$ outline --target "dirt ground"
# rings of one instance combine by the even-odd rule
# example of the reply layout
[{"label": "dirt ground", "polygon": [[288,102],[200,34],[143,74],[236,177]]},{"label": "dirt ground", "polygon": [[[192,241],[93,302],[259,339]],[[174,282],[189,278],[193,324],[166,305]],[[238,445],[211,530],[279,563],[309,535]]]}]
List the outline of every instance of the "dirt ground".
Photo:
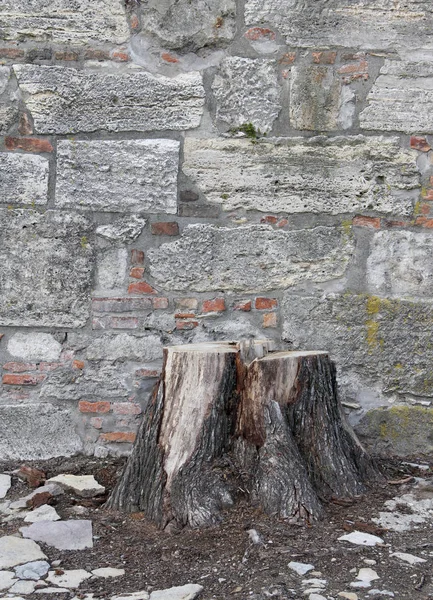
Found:
[{"label": "dirt ground", "polygon": [[[290,525],[243,506],[227,513],[224,522],[219,526],[198,531],[185,529],[175,533],[166,533],[157,530],[138,513],[128,515],[106,510],[95,500],[84,500],[67,493],[58,497],[55,507],[62,518],[89,518],[93,521],[94,549],[78,551],[61,551],[41,544],[50,561],[61,560],[63,569],[111,567],[124,568],[127,573],[121,578],[86,580],[80,587],[80,595],[92,592],[98,599],[143,590],[149,591],[197,582],[204,587],[200,600],[263,600],[270,597],[278,599],[303,599],[302,578],[287,567],[290,561],[311,563],[328,583],[323,595],[329,598],[338,598],[337,593],[344,591],[356,592],[359,599],[383,599],[391,596],[372,594],[365,590],[354,590],[348,586],[356,577],[352,570],[367,566],[363,559],[376,560],[374,568],[381,579],[371,586],[392,592],[400,600],[433,600],[433,515],[428,525],[421,525],[409,532],[380,531],[371,521],[383,507],[386,500],[411,490],[415,484],[415,479],[399,485],[392,485],[387,482],[413,476],[431,480],[433,489],[433,456],[415,456],[405,461],[430,465],[430,469],[422,472],[398,459],[380,460],[384,479],[365,494],[347,505],[332,503],[327,504],[325,518],[311,526]],[[91,474],[108,490],[112,488],[122,468],[122,460],[78,457],[25,463],[45,471],[49,478],[60,473]],[[385,545],[374,547],[355,546],[337,540],[343,534],[360,527],[360,523],[372,525],[371,531],[384,539]],[[397,551],[411,553],[426,559],[425,563],[413,566],[391,557],[389,553]],[[9,499],[23,496],[32,491],[15,477]],[[21,519],[1,524],[1,535],[15,533],[22,524]],[[254,545],[246,532],[253,528],[261,535],[264,544]],[[0,472],[11,472],[23,463],[0,463]],[[54,597],[39,593],[35,598],[46,600]],[[68,596],[55,594],[63,600]]]}]

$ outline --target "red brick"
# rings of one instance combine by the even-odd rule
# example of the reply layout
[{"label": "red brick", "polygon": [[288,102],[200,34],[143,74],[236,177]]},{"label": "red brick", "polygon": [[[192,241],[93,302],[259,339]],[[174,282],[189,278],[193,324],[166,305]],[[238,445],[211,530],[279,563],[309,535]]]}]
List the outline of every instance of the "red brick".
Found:
[{"label": "red brick", "polygon": [[124,415],[137,415],[141,413],[141,405],[129,402],[123,402],[121,403],[117,403],[113,404],[113,412],[117,414]]},{"label": "red brick", "polygon": [[149,310],[152,306],[152,300],[149,298],[138,298],[123,297],[119,298],[92,298],[92,307],[94,312],[105,313],[120,313],[144,310]]},{"label": "red brick", "polygon": [[121,48],[119,49],[115,49],[111,51],[110,56],[113,61],[118,62],[127,62],[131,59],[126,48]]},{"label": "red brick", "polygon": [[92,417],[89,422],[90,422],[91,426],[97,429],[101,429],[103,425],[104,419],[101,417]]},{"label": "red brick", "polygon": [[72,367],[75,369],[79,370],[83,370],[85,366],[85,365],[84,361],[80,360],[74,360],[72,364]]},{"label": "red brick", "polygon": [[0,48],[0,58],[20,59],[24,57],[24,51],[20,49],[16,48]]},{"label": "red brick", "polygon": [[123,443],[124,442],[130,443],[134,443],[136,437],[136,433],[132,432],[112,432],[108,433],[100,434],[100,439],[109,442]]},{"label": "red brick", "polygon": [[8,385],[23,385],[34,386],[40,383],[45,380],[45,375],[37,374],[23,374],[19,375],[15,374],[5,374],[2,380],[3,384]]},{"label": "red brick", "polygon": [[423,152],[427,152],[432,149],[431,148],[425,137],[417,136],[411,136],[410,139],[410,148],[418,150]]},{"label": "red brick", "polygon": [[213,299],[204,301],[202,305],[202,310],[204,313],[213,312],[221,312],[226,310],[225,302],[224,298],[215,298]]},{"label": "red brick", "polygon": [[161,235],[174,236],[179,235],[179,227],[177,222],[155,222],[157,223],[152,223],[151,228],[151,233],[154,235]]},{"label": "red brick", "polygon": [[261,223],[272,224],[276,224],[278,221],[278,217],[277,217],[273,215],[267,215],[263,217],[260,220]]},{"label": "red brick", "polygon": [[154,310],[163,309],[167,309],[169,305],[169,301],[168,298],[164,297],[160,297],[156,298],[152,298],[152,302]]},{"label": "red brick", "polygon": [[55,52],[55,59],[63,61],[78,61],[79,59],[79,53],[74,51],[57,51],[59,52]]},{"label": "red brick", "polygon": [[137,15],[135,13],[130,16],[130,26],[132,30],[136,30],[139,29],[140,25],[139,19]]},{"label": "red brick", "polygon": [[252,302],[251,300],[247,300],[245,301],[241,301],[236,304],[233,306],[233,310],[239,311],[250,312],[252,308]]},{"label": "red brick", "polygon": [[141,267],[133,267],[130,271],[129,276],[132,278],[140,279],[143,277],[145,268]]},{"label": "red brick", "polygon": [[19,373],[29,371],[33,371],[37,370],[37,365],[33,363],[8,362],[3,365],[3,369],[7,371],[10,371],[15,373]]},{"label": "red brick", "polygon": [[135,376],[139,378],[145,378],[143,379],[150,378],[158,378],[161,372],[155,369],[150,369],[142,368],[144,369],[139,369],[135,371]]},{"label": "red brick", "polygon": [[289,222],[287,218],[283,218],[279,220],[277,224],[277,227],[281,228],[287,226]]},{"label": "red brick", "polygon": [[379,217],[357,216],[355,217],[354,217],[352,222],[353,226],[366,227],[368,228],[379,229],[381,225],[381,220]]},{"label": "red brick", "polygon": [[126,316],[127,317],[117,316],[103,316],[101,317],[94,317],[92,321],[92,329],[96,330],[103,329],[134,329],[138,328],[139,322],[138,317]]},{"label": "red brick", "polygon": [[[425,189],[427,190],[423,190],[422,196],[424,200],[433,200],[433,189]],[[424,206],[426,206],[425,204]]]},{"label": "red brick", "polygon": [[44,139],[34,138],[18,138],[9,136],[5,138],[5,145],[6,149],[11,151],[19,149],[29,152],[39,152],[37,153],[51,152],[53,151],[53,147],[49,141]]},{"label": "red brick", "polygon": [[426,217],[418,217],[415,222],[416,225],[420,225],[425,228],[433,228],[433,219],[429,219]]},{"label": "red brick", "polygon": [[178,63],[179,61],[179,59],[173,55],[167,52],[163,52],[161,55],[162,60],[169,63]]},{"label": "red brick", "polygon": [[65,362],[41,362],[39,365],[39,370],[45,372],[53,371],[57,369],[65,366]]},{"label": "red brick", "polygon": [[273,328],[277,327],[277,317],[276,313],[265,313],[263,316],[263,327],[266,328]]},{"label": "red brick", "polygon": [[84,55],[85,60],[86,59],[93,60],[97,60],[101,61],[105,60],[109,60],[110,56],[108,51],[99,49],[87,49]]},{"label": "red brick", "polygon": [[33,128],[31,120],[28,114],[26,113],[21,113],[19,119],[19,125],[18,130],[21,135],[28,135],[33,134]]},{"label": "red brick", "polygon": [[193,310],[197,309],[198,305],[198,300],[195,298],[178,298],[174,300],[175,307],[178,309],[186,309]]},{"label": "red brick", "polygon": [[312,52],[312,56],[314,64],[325,64],[330,65],[335,63],[337,53],[334,51],[321,51],[319,52]]},{"label": "red brick", "polygon": [[175,318],[178,319],[185,319],[194,318],[196,314],[192,313],[175,313]]},{"label": "red brick", "polygon": [[133,283],[129,285],[128,290],[128,294],[156,294],[157,292],[154,288],[144,281],[141,282]]},{"label": "red brick", "polygon": [[253,27],[248,29],[244,36],[246,38],[251,41],[255,41],[262,40],[267,41],[267,40],[271,41],[275,40],[276,36],[275,32],[268,28],[257,27]]},{"label": "red brick", "polygon": [[176,329],[179,330],[189,330],[193,329],[199,325],[198,321],[176,321]]},{"label": "red brick", "polygon": [[259,297],[255,299],[255,308],[259,310],[269,310],[277,307],[278,305],[278,300],[274,298],[271,298]]},{"label": "red brick", "polygon": [[396,220],[390,220],[386,219],[385,221],[384,219],[384,226],[385,228],[402,227],[408,226],[410,224],[406,221]]},{"label": "red brick", "polygon": [[296,52],[290,52],[283,54],[282,58],[279,60],[280,64],[285,65],[292,65],[294,62],[296,58]]},{"label": "red brick", "polygon": [[98,401],[92,402],[83,400],[79,402],[79,408],[80,412],[85,413],[103,413],[101,414],[108,413],[110,410],[111,406],[110,402],[106,401]]},{"label": "red brick", "polygon": [[338,69],[339,74],[346,75],[342,78],[344,83],[349,83],[357,79],[362,79],[367,80],[369,76],[368,73],[368,63],[365,57],[360,59],[357,63],[348,64],[343,66]]},{"label": "red brick", "polygon": [[131,249],[131,264],[134,265],[143,265],[144,263],[144,252],[140,250],[135,249]]}]

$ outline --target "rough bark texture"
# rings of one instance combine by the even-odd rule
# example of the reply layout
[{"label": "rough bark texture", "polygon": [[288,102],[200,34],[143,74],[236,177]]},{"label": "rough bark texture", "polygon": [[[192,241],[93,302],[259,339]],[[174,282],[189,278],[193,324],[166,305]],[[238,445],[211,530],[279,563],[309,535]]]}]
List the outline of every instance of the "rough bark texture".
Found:
[{"label": "rough bark texture", "polygon": [[374,466],[346,422],[338,400],[335,367],[325,352],[271,352],[273,346],[264,339],[250,342],[218,343],[178,346],[165,349],[163,372],[147,408],[134,450],[108,503],[109,507],[129,511],[140,510],[161,528],[171,522],[196,527],[218,523],[224,509],[233,505],[241,495],[267,513],[282,518],[312,520],[321,517],[322,501],[334,497],[349,497],[364,492],[364,482],[376,475]]}]

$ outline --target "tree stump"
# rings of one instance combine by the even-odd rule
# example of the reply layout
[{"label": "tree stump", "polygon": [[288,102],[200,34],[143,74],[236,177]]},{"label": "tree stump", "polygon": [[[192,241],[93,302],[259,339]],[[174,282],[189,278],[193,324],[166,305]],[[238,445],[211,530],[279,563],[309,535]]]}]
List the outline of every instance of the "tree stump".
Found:
[{"label": "tree stump", "polygon": [[145,411],[134,448],[123,473],[108,502],[108,507],[130,512],[141,511],[162,529],[173,520],[179,525],[196,527],[218,523],[224,510],[232,506],[241,498],[259,506],[268,514],[283,518],[312,520],[320,517],[323,511],[322,502],[332,497],[350,497],[364,492],[366,481],[377,476],[376,469],[345,420],[338,399],[335,368],[326,352],[273,352],[273,343],[265,339],[238,343],[210,343],[165,347],[162,374]]}]

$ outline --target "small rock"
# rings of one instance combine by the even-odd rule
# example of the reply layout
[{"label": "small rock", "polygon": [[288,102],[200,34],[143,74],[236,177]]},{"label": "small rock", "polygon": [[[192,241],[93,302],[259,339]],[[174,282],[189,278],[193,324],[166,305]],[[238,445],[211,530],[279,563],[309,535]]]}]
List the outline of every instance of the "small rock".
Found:
[{"label": "small rock", "polygon": [[46,574],[49,570],[50,566],[48,562],[44,561],[34,561],[15,567],[15,574],[19,579],[24,580],[38,580]]},{"label": "small rock", "polygon": [[4,474],[0,474],[0,499],[4,498],[9,490],[11,486],[11,477],[8,475]]},{"label": "small rock", "polygon": [[98,577],[107,578],[123,576],[125,574],[125,570],[124,569],[120,569],[108,567],[104,568],[99,568],[92,571],[92,574]]},{"label": "small rock", "polygon": [[85,507],[81,505],[75,505],[77,506],[72,506],[69,510],[70,513],[78,515],[83,515],[88,513],[88,508]]},{"label": "small rock", "polygon": [[51,502],[54,496],[50,493],[45,491],[45,492],[36,493],[33,497],[27,500],[27,507],[32,509],[36,509]]},{"label": "small rock", "polygon": [[373,559],[363,559],[363,562],[368,565],[373,566],[377,564],[377,561]]},{"label": "small rock", "polygon": [[394,597],[395,595],[392,591],[382,590],[382,591],[378,589],[372,589],[367,593],[370,595],[381,595],[385,596]]},{"label": "small rock", "polygon": [[250,539],[253,543],[254,544],[259,545],[263,544],[263,540],[260,534],[254,529],[249,529],[247,532]]},{"label": "small rock", "polygon": [[314,593],[313,593],[309,595],[309,600],[327,600],[327,598],[322,595]]},{"label": "small rock", "polygon": [[58,567],[62,564],[62,560],[55,560],[51,562],[51,566],[54,567]]},{"label": "small rock", "polygon": [[27,502],[37,495],[43,493],[47,492],[53,496],[57,496],[63,493],[63,489],[59,486],[55,484],[47,484],[35,490],[30,494],[23,498],[11,503],[9,509],[24,509],[28,506]]},{"label": "small rock", "polygon": [[30,512],[24,519],[23,521],[33,523],[41,521],[56,521],[61,519],[61,518],[53,507],[45,504]]},{"label": "small rock", "polygon": [[23,581],[18,581],[9,589],[9,593],[21,595],[28,595],[34,592],[36,583],[34,581],[26,580],[21,580]]},{"label": "small rock", "polygon": [[42,485],[46,480],[46,476],[44,472],[38,469],[26,465],[22,465],[16,473],[18,477],[22,480],[27,482],[31,487],[36,488]]},{"label": "small rock", "polygon": [[392,553],[389,555],[399,559],[412,565],[419,563],[423,563],[427,561],[426,560],[418,557],[409,553],[395,552],[396,553]]},{"label": "small rock", "polygon": [[113,596],[110,600],[149,600],[149,595],[147,592],[143,591],[139,591],[130,594]]},{"label": "small rock", "polygon": [[326,587],[327,583],[327,580],[323,579],[313,578],[309,578],[311,579],[306,579],[302,580],[302,584],[303,586],[322,587]]},{"label": "small rock", "polygon": [[294,571],[300,575],[304,575],[308,572],[312,570],[314,570],[314,565],[309,564],[305,563],[295,562],[293,561],[288,564],[289,568]]},{"label": "small rock", "polygon": [[92,524],[90,520],[73,520],[69,521],[45,522],[34,523],[27,527],[20,528],[23,537],[42,542],[61,550],[78,550],[93,547]]},{"label": "small rock", "polygon": [[350,587],[362,589],[363,588],[367,588],[371,586],[371,583],[367,581],[356,581],[351,583],[350,582]]},{"label": "small rock", "polygon": [[314,577],[320,577],[322,576],[322,572],[320,571],[311,571],[310,575]]},{"label": "small rock", "polygon": [[375,580],[380,579],[380,578],[376,572],[370,568],[360,568],[356,579],[361,581],[370,582]]},{"label": "small rock", "polygon": [[316,593],[324,591],[324,588],[320,587],[312,587],[303,591],[303,595],[306,596],[308,596],[313,593]]},{"label": "small rock", "polygon": [[196,584],[188,584],[183,586],[175,587],[163,590],[159,590],[152,592],[150,596],[150,600],[193,600],[200,594],[203,589],[203,586]]},{"label": "small rock", "polygon": [[374,546],[378,544],[384,544],[384,541],[380,537],[370,534],[358,531],[354,531],[338,538],[339,541],[347,541],[353,544],[357,545],[370,546]]},{"label": "small rock", "polygon": [[55,570],[48,573],[47,580],[51,583],[60,587],[64,587],[74,589],[79,587],[82,582],[91,577],[90,573],[83,569],[77,569],[75,570],[66,570],[61,573],[63,574],[56,574]]},{"label": "small rock", "polygon": [[93,475],[88,475],[78,476],[67,474],[62,474],[49,479],[47,483],[54,483],[74,492],[80,497],[89,498],[105,493],[105,488],[97,482]]},{"label": "small rock", "polygon": [[16,581],[14,573],[13,573],[9,571],[0,571],[0,591],[2,591],[10,588]]},{"label": "small rock", "polygon": [[7,569],[22,564],[41,559],[47,559],[46,555],[42,552],[41,548],[33,540],[23,539],[13,536],[6,536],[1,538],[0,539],[0,569]]},{"label": "small rock", "polygon": [[66,588],[54,587],[43,587],[43,588],[35,590],[34,594],[35,593],[40,594],[47,594],[66,593],[70,594],[70,590]]},{"label": "small rock", "polygon": [[348,592],[340,592],[336,595],[347,600],[358,600],[358,596],[356,593]]}]

